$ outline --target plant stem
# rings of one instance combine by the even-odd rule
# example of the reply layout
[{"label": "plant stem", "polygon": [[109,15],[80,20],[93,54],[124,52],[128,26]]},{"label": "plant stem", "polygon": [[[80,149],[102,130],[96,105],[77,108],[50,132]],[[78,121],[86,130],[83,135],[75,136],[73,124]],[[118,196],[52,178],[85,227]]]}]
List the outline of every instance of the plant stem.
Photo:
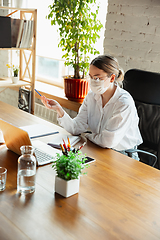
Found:
[{"label": "plant stem", "polygon": [[80,79],[78,78],[80,78],[79,69],[79,52],[78,54],[79,47],[79,43],[76,42],[75,45],[75,50],[76,54],[75,58],[75,62],[77,66],[74,70],[75,74],[74,72],[74,78]]}]

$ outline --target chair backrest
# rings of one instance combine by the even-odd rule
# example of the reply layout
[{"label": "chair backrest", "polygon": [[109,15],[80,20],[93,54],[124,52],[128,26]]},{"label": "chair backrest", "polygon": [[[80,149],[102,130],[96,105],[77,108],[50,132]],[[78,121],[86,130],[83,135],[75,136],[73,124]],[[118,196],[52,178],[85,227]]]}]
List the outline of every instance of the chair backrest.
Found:
[{"label": "chair backrest", "polygon": [[129,92],[132,96],[135,102],[140,120],[139,125],[140,130],[144,143],[149,146],[148,147],[153,149],[157,151],[158,149],[158,145],[160,137],[160,74],[137,69],[131,69],[126,72],[124,78],[123,84],[123,88]]}]

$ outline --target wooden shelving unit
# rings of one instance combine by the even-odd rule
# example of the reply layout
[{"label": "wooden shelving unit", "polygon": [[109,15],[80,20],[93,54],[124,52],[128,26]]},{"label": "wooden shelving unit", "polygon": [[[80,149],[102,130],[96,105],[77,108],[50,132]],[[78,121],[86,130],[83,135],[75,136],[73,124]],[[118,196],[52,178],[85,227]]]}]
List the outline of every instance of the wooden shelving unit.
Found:
[{"label": "wooden shelving unit", "polygon": [[[32,44],[30,48],[0,48],[0,50],[18,50],[20,51],[19,58],[20,68],[19,77],[20,81],[18,84],[14,84],[14,87],[29,85],[30,86],[31,94],[31,113],[34,114],[35,92],[34,94],[35,83],[35,79],[36,59],[36,43],[37,15],[37,9],[19,8],[8,7],[4,7],[0,6],[0,9],[4,10],[8,10],[10,12],[6,15],[11,17],[14,13],[19,12],[19,18],[22,19],[26,19],[33,20],[34,22],[34,26]],[[9,87],[13,87],[13,84],[8,79],[6,82],[6,86],[5,85],[5,81],[0,81],[0,87]]]}]

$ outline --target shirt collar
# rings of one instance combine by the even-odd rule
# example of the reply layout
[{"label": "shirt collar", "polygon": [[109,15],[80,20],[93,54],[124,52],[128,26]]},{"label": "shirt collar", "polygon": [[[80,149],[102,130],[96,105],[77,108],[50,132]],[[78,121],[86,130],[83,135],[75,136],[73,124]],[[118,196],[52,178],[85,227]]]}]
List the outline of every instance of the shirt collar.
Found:
[{"label": "shirt collar", "polygon": [[118,99],[120,95],[120,89],[119,85],[115,82],[115,84],[117,87],[113,95],[110,100],[109,100],[107,104],[110,104],[116,102],[117,98]]}]

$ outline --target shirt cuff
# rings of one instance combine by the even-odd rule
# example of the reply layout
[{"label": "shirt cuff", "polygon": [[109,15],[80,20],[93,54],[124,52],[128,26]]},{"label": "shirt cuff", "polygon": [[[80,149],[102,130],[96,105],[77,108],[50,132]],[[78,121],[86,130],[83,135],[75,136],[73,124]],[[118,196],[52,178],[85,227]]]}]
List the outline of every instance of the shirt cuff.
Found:
[{"label": "shirt cuff", "polygon": [[58,117],[58,114],[57,117],[58,122],[62,127],[63,123],[65,123],[66,122],[68,118],[70,118],[68,114],[64,111],[64,113],[63,117]]},{"label": "shirt cuff", "polygon": [[57,115],[57,119],[59,123],[60,125],[62,121],[63,123],[63,119],[65,119],[65,116],[67,113],[65,111],[63,117],[59,117],[59,115]]}]

